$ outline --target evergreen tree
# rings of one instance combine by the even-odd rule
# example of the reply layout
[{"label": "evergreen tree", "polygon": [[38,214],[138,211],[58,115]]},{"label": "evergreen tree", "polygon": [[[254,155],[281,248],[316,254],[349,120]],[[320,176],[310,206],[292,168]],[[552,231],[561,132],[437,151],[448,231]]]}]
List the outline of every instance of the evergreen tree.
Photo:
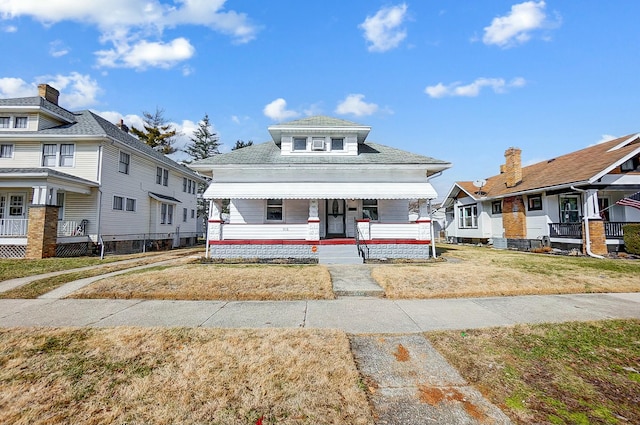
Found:
[{"label": "evergreen tree", "polygon": [[168,123],[164,116],[164,110],[157,107],[155,113],[151,113],[146,111],[143,112],[144,130],[140,130],[132,126],[131,131],[138,139],[154,149],[166,155],[176,152],[178,150],[172,146],[175,141],[175,137],[177,132],[170,123]]},{"label": "evergreen tree", "polygon": [[248,142],[245,142],[241,140],[237,140],[235,145],[232,149],[232,150],[236,150],[239,149],[253,145],[253,141],[249,140]]},{"label": "evergreen tree", "polygon": [[218,134],[213,131],[209,119],[208,114],[205,114],[204,118],[200,121],[197,129],[193,132],[193,136],[190,139],[192,143],[188,144],[184,151],[195,160],[204,159],[220,153],[219,150],[220,143]]}]

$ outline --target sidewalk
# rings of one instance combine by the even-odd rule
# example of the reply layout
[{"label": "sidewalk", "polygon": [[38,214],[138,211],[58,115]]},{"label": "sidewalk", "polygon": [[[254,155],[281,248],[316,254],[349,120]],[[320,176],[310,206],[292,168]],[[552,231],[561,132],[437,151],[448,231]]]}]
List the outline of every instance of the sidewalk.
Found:
[{"label": "sidewalk", "polygon": [[351,297],[332,300],[270,301],[201,301],[65,299],[43,298],[33,300],[15,299],[0,300],[0,327],[25,326],[169,326],[241,328],[336,328],[351,334],[411,333],[445,329],[467,329],[530,323],[601,320],[616,318],[640,318],[640,293],[621,294],[591,294],[421,300],[394,300],[366,297]]}]

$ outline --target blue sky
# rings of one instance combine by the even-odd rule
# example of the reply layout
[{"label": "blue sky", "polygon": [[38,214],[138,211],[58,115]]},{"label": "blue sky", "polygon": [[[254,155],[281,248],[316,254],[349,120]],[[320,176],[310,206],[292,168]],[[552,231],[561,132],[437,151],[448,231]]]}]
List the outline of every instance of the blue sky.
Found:
[{"label": "blue sky", "polygon": [[506,147],[520,146],[525,165],[589,146],[606,139],[640,131],[640,36],[634,21],[640,14],[640,2],[635,0],[527,1],[478,0],[404,1],[348,0],[299,1],[209,0],[0,0],[0,38],[4,55],[0,65],[0,97],[34,96],[37,83],[48,82],[61,91],[60,104],[71,110],[92,109],[115,123],[122,116],[127,124],[140,126],[142,112],[163,108],[168,119],[185,135],[177,143],[183,145],[206,112],[228,151],[237,140],[269,141],[268,125],[316,114],[333,116],[372,126],[369,140],[452,162],[454,167],[432,182],[442,197],[455,180],[475,180],[497,174]]}]

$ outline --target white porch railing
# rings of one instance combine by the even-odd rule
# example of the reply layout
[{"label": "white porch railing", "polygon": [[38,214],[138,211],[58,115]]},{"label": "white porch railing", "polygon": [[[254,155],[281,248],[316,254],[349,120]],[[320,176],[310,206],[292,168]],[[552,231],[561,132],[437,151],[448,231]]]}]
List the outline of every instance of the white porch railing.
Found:
[{"label": "white porch railing", "polygon": [[26,236],[28,227],[28,219],[0,219],[0,236]]},{"label": "white porch railing", "polygon": [[287,239],[295,240],[302,239],[306,239],[308,232],[308,224],[224,224],[222,230],[222,239],[226,240],[233,239],[250,239],[265,240],[272,239],[276,240]]},{"label": "white porch railing", "polygon": [[83,236],[85,235],[86,222],[84,220],[79,222],[77,221],[59,221],[58,223],[57,236],[60,237]]}]

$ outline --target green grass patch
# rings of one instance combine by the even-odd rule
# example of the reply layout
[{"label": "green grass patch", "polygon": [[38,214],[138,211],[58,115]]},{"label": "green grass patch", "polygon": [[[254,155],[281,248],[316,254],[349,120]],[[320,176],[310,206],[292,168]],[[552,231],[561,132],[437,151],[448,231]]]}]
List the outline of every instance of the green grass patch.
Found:
[{"label": "green grass patch", "polygon": [[464,377],[504,410],[516,423],[593,424],[615,424],[640,423],[640,405],[638,397],[640,393],[639,365],[640,361],[640,320],[631,319],[594,322],[534,325],[519,325],[514,327],[464,331],[464,337],[458,332],[431,332],[426,335],[448,360],[458,368]]}]

